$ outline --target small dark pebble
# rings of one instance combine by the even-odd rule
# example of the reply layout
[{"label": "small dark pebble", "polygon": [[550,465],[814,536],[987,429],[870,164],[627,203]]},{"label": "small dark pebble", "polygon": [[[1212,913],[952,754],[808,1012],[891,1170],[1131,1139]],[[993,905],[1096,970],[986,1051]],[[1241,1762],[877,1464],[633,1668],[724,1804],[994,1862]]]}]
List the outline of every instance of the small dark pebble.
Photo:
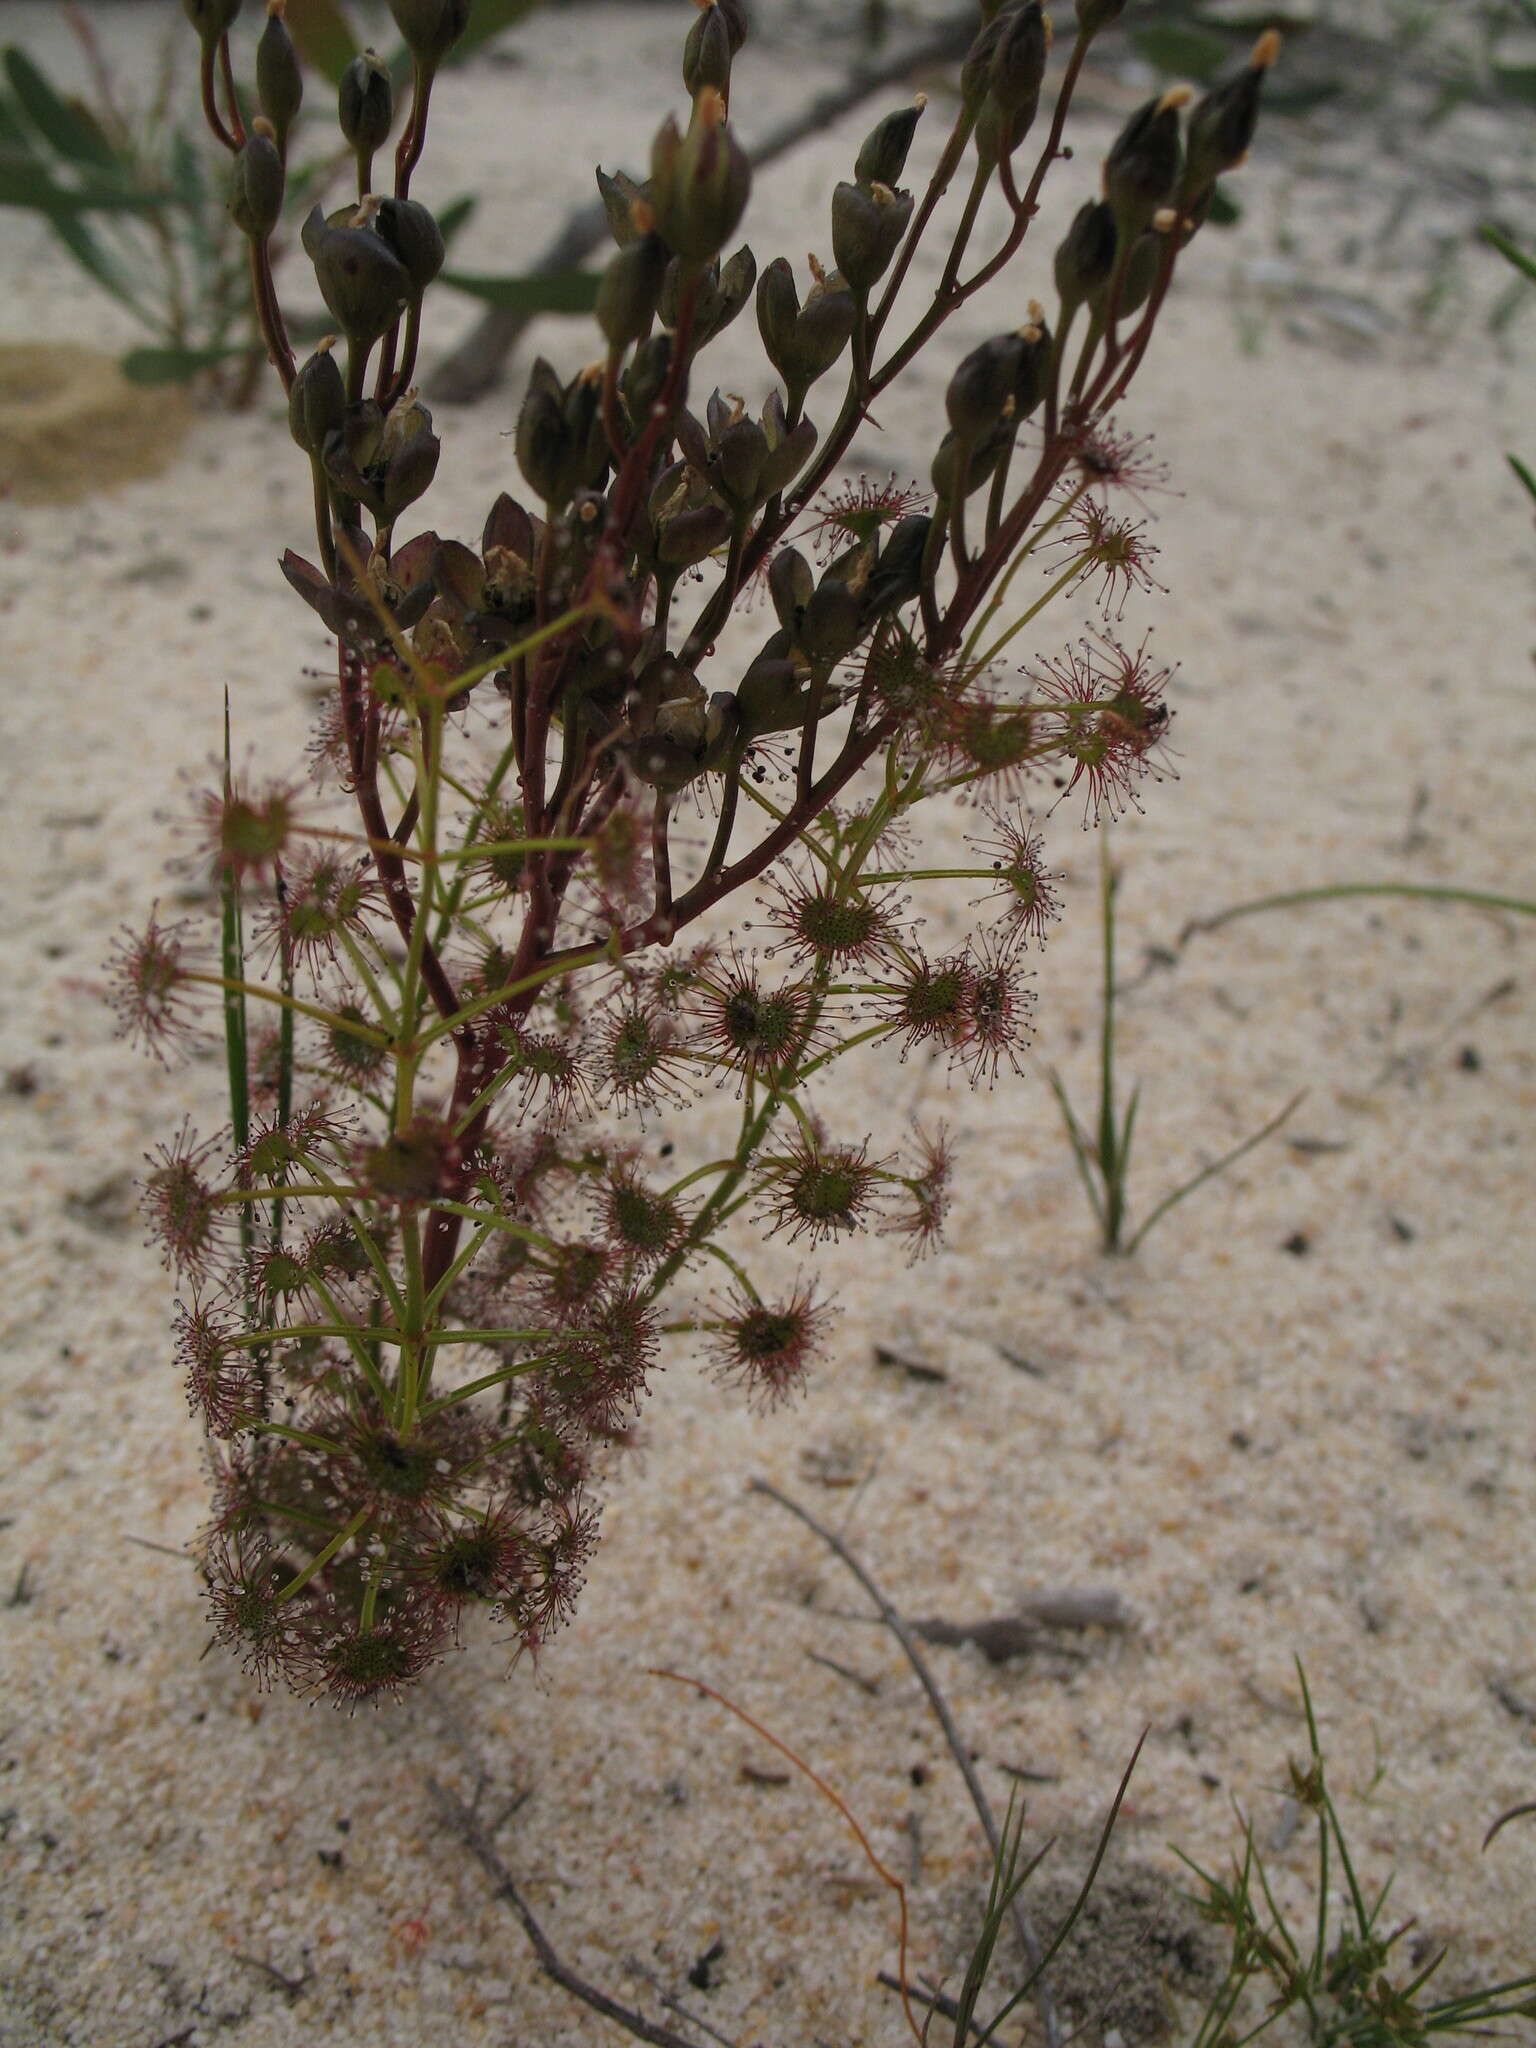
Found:
[{"label": "small dark pebble", "polygon": [[1229,1436],[1229,1443],[1235,1450],[1244,1451],[1249,1449],[1252,1441],[1249,1435],[1241,1430],[1233,1430]]},{"label": "small dark pebble", "polygon": [[1481,1071],[1483,1064],[1482,1057],[1475,1046],[1467,1045],[1461,1049],[1457,1059],[1457,1065],[1462,1071],[1471,1072]]},{"label": "small dark pebble", "polygon": [[929,1774],[926,1765],[918,1763],[911,1767],[909,1774],[910,1781],[913,1786],[920,1788],[927,1783]]},{"label": "small dark pebble", "polygon": [[693,1988],[704,1992],[714,1987],[714,1966],[725,1954],[724,1940],[717,1939],[695,1962],[688,1972],[688,1981]]},{"label": "small dark pebble", "polygon": [[1303,1232],[1298,1230],[1283,1241],[1282,1249],[1295,1257],[1305,1256],[1311,1249],[1310,1238]]},{"label": "small dark pebble", "polygon": [[337,1869],[343,1868],[344,1858],[344,1852],[339,1849],[322,1849],[317,1852],[319,1861],[328,1868]]},{"label": "small dark pebble", "polygon": [[1417,1234],[1413,1226],[1401,1218],[1395,1215],[1389,1215],[1388,1220],[1393,1233],[1400,1242],[1412,1242]]}]

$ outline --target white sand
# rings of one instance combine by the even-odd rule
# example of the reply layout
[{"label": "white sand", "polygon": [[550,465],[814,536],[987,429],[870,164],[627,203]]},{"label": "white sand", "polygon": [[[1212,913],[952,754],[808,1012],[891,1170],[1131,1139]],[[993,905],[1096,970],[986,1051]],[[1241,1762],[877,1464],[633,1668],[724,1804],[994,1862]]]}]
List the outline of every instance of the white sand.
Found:
[{"label": "white sand", "polygon": [[[1533,895],[1530,518],[1501,450],[1536,447],[1528,326],[1495,345],[1482,320],[1505,277],[1468,255],[1468,297],[1438,346],[1408,321],[1418,243],[1341,271],[1344,238],[1378,218],[1349,186],[1304,176],[1311,140],[1261,141],[1240,236],[1197,243],[1125,419],[1156,432],[1184,497],[1159,500],[1158,648],[1178,660],[1177,772],[1115,836],[1122,863],[1123,1076],[1144,1082],[1132,1195],[1139,1210],[1307,1087],[1289,1130],[1166,1219],[1134,1262],[1100,1258],[1048,1089],[1038,1074],[973,1098],[912,1062],[868,1069],[835,1102],[840,1129],[943,1108],[964,1147],[949,1248],[915,1271],[883,1240],[820,1261],[842,1313],[832,1360],[801,1409],[762,1422],[680,1355],[645,1409],[642,1448],[616,1477],[581,1614],[532,1680],[481,1639],[399,1707],[348,1717],[255,1693],[230,1658],[210,1655],[193,1572],[129,1538],[179,1547],[204,1513],[199,1445],[168,1356],[169,1288],[132,1215],[131,1178],[184,1114],[217,1124],[218,1065],[164,1074],[121,1045],[95,992],[110,935],[160,893],[178,773],[207,773],[228,682],[239,746],[273,770],[299,745],[322,639],[273,566],[307,526],[307,479],[271,416],[205,419],[168,476],[71,510],[0,508],[6,800],[0,1181],[6,1410],[0,1610],[4,1663],[0,2040],[8,2044],[579,2044],[620,2038],[540,1978],[512,1918],[435,1815],[424,1776],[522,1805],[498,1841],[570,1961],[655,2014],[650,1978],[739,2043],[897,2043],[893,1913],[835,1815],[803,1786],[745,1779],[778,1761],[724,1715],[646,1673],[667,1664],[717,1684],[824,1771],[903,1872],[920,1822],[912,1958],[932,1973],[961,1967],[986,1868],[962,1789],[893,1642],[856,1620],[857,1590],[813,1539],[744,1484],[762,1473],[843,1529],[907,1614],[976,1618],[1043,1586],[1114,1588],[1140,1617],[1135,1632],[993,1669],[972,1649],[931,1653],[994,1798],[1007,1799],[1006,1763],[1052,1776],[1030,1790],[1030,1844],[1061,1835],[1052,1868],[1072,1877],[1138,1732],[1151,1730],[1118,1837],[1122,1873],[1176,1881],[1170,1842],[1214,1866],[1237,1844],[1233,1799],[1272,1837],[1288,1755],[1301,1755],[1293,1659],[1304,1659],[1361,1871],[1466,1980],[1536,1967],[1536,1825],[1478,1844],[1500,1810],[1536,1795],[1536,1420],[1533,1411],[1531,925],[1466,909],[1358,902],[1238,924],[1135,976],[1190,918],[1257,892],[1393,876]],[[485,223],[528,251],[587,188],[590,158],[635,160],[675,86],[673,13],[591,8],[520,35],[528,65],[451,82],[424,197],[486,179]],[[1074,801],[1049,827],[1069,914],[1041,961],[1038,1051],[1087,1106],[1097,1017],[1095,854]],[[125,337],[30,221],[0,214],[0,334]],[[869,124],[860,115],[762,180],[747,226],[759,258],[826,245],[822,199]],[[423,521],[468,534],[512,469],[507,396],[441,421],[448,453]],[[1367,338],[1296,297],[1261,306],[1234,266],[1274,255],[1281,197],[1303,277],[1368,296],[1393,317]],[[860,456],[914,474],[937,431],[944,368],[937,360]],[[748,318],[716,350],[722,387],[763,390]],[[811,75],[810,59],[768,44],[764,121]],[[1041,257],[963,327],[968,346],[1045,282]],[[1057,209],[1077,202],[1110,129],[1096,123],[1055,183]],[[5,32],[59,50],[52,9],[12,0]],[[1304,1829],[1271,1859],[1290,1901],[1310,1865]],[[871,1362],[877,1343],[945,1369],[937,1384]],[[538,344],[574,365],[589,335],[551,324]],[[814,1650],[880,1681],[874,1698],[807,1658]],[[719,1939],[716,1989],[690,1989],[688,1968]],[[973,816],[946,812],[933,829],[952,850]],[[525,207],[513,166],[537,159],[541,187]],[[1058,610],[1043,652],[1084,623]],[[161,10],[113,10],[126,34]]]}]

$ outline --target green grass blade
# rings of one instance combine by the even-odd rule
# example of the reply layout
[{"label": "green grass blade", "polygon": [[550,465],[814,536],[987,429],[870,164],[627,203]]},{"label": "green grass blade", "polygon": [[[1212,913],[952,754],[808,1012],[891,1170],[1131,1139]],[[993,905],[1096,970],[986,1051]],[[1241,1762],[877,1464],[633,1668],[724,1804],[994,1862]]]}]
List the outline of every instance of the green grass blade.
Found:
[{"label": "green grass blade", "polygon": [[1536,259],[1522,249],[1508,236],[1492,223],[1483,223],[1478,230],[1480,239],[1495,250],[1532,282],[1536,282]]},{"label": "green grass blade", "polygon": [[1240,918],[1274,910],[1358,897],[1376,897],[1461,903],[1487,909],[1536,916],[1536,901],[1459,887],[1388,882],[1371,883],[1344,883],[1275,894],[1239,903],[1207,918],[1193,919],[1182,930],[1179,941],[1181,948],[1193,934],[1212,932]]},{"label": "green grass blade", "polygon": [[1291,1116],[1304,1099],[1307,1091],[1297,1092],[1274,1117],[1218,1159],[1164,1197],[1139,1227],[1126,1247],[1128,1255],[1134,1253],[1155,1224],[1180,1202],[1208,1181],[1218,1176],[1280,1128]]},{"label": "green grass blade", "polygon": [[[232,868],[226,865],[220,877],[222,973],[227,981],[238,985],[224,989],[223,1015],[231,1127],[235,1149],[242,1151],[249,1141],[250,1122],[248,1024],[243,986],[246,977],[240,887]],[[240,1203],[240,1237],[247,1275],[254,1246],[254,1225],[250,1203]],[[225,693],[223,786],[226,803],[232,794],[232,770],[229,701]]]},{"label": "green grass blade", "polygon": [[1059,1075],[1052,1069],[1046,1073],[1061,1112],[1078,1169],[1091,1208],[1102,1234],[1106,1227],[1105,1211],[1093,1178],[1090,1164],[1092,1153],[1077,1122]]},{"label": "green grass blade", "polygon": [[977,2048],[984,2048],[995,2039],[997,2029],[1030,1993],[1068,1937],[1084,1909],[1109,1846],[1110,1840],[1148,1733],[1145,1729],[1137,1742],[1119,1784],[1099,1837],[1093,1858],[1072,1907],[1046,1948],[1039,1961],[982,2032]]}]

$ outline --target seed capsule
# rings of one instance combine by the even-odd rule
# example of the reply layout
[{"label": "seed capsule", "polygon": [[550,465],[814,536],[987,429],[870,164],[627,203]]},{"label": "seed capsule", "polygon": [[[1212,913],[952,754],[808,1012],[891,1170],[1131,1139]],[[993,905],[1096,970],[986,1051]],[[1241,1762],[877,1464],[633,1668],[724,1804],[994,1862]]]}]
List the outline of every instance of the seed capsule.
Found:
[{"label": "seed capsule", "polygon": [[239,16],[242,0],[183,0],[183,7],[189,21],[205,46],[216,44],[233,25]]},{"label": "seed capsule", "polygon": [[951,428],[959,438],[972,445],[998,424],[1012,398],[1022,349],[1021,339],[1013,333],[991,338],[965,356],[953,375],[946,392],[946,408]]},{"label": "seed capsule", "polygon": [[655,234],[648,234],[619,249],[610,260],[599,287],[595,311],[597,323],[612,350],[622,351],[642,337],[654,320],[669,258],[665,244]]},{"label": "seed capsule", "polygon": [[317,281],[328,308],[351,344],[366,349],[391,327],[412,297],[410,275],[380,236],[368,227],[325,227],[312,254]]},{"label": "seed capsule", "polygon": [[343,137],[362,163],[371,157],[387,141],[393,118],[393,90],[387,69],[371,49],[360,52],[345,67],[338,89],[338,121]]},{"label": "seed capsule", "polygon": [[682,72],[685,89],[692,98],[708,86],[724,96],[728,95],[733,48],[729,27],[716,0],[709,1],[696,17],[685,41]]},{"label": "seed capsule", "polygon": [[1123,234],[1134,236],[1150,225],[1154,213],[1169,202],[1179,181],[1182,159],[1178,112],[1192,96],[1188,86],[1174,86],[1134,114],[1115,141],[1104,164],[1104,195]]},{"label": "seed capsule", "polygon": [[420,63],[434,69],[467,28],[470,12],[470,0],[389,0],[390,11],[405,43]]},{"label": "seed capsule", "polygon": [[268,122],[261,117],[233,159],[227,205],[230,216],[238,230],[259,243],[268,237],[280,218],[285,186],[284,166]]},{"label": "seed capsule", "polygon": [[413,296],[418,298],[438,275],[447,254],[437,219],[427,207],[415,201],[386,197],[379,201],[373,225],[404,267],[410,280]]},{"label": "seed capsule", "polygon": [[268,0],[268,17],[257,45],[255,63],[257,92],[262,110],[272,125],[279,153],[286,156],[288,134],[302,104],[303,80],[297,54],[284,18],[284,0]]},{"label": "seed capsule", "polygon": [[687,135],[683,135],[670,115],[657,135],[652,154],[652,198],[658,231],[675,254],[702,263],[714,257],[739,224],[750,191],[751,175],[748,158],[725,121],[723,101],[716,89],[707,86],[699,93]]},{"label": "seed capsule", "polygon": [[835,264],[854,293],[867,295],[889,266],[911,217],[914,202],[911,192],[896,192],[879,182],[867,187],[842,181],[835,188],[832,205],[832,239]]},{"label": "seed capsule", "polygon": [[884,117],[869,134],[859,152],[854,171],[855,182],[864,185],[881,183],[894,188],[899,182],[916,128],[927,103],[925,95],[919,95],[912,105]]},{"label": "seed capsule", "polygon": [[346,412],[345,386],[341,373],[332,353],[334,337],[321,344],[299,369],[289,392],[289,422],[291,435],[299,447],[312,455],[319,455],[329,434],[340,427]]}]

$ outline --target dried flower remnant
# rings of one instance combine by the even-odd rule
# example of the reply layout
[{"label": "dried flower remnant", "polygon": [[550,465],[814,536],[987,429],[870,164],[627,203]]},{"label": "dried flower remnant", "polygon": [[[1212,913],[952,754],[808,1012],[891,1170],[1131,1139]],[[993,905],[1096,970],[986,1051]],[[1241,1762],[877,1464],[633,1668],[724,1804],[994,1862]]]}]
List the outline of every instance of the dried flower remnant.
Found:
[{"label": "dried flower remnant", "polygon": [[[736,240],[750,220],[754,67],[740,0],[702,5],[683,47],[684,107],[660,120],[647,164],[598,174],[614,251],[598,288],[596,349],[532,365],[509,445],[509,474],[471,542],[423,529],[413,509],[448,456],[416,386],[444,237],[410,185],[429,145],[434,78],[470,20],[470,0],[390,0],[410,57],[408,81],[365,54],[348,67],[336,104],[358,199],[293,223],[337,334],[297,353],[272,267],[303,83],[277,7],[257,59],[256,99],[240,94],[231,4],[190,4],[210,129],[231,160],[230,216],[247,244],[254,303],[314,509],[313,559],[290,548],[281,573],[336,645],[308,792],[231,773],[198,812],[217,930],[151,921],[117,948],[111,981],[122,1027],[162,1057],[193,1039],[198,996],[223,1020],[231,1112],[223,1164],[185,1128],[153,1156],[144,1192],[155,1233],[194,1298],[178,1311],[177,1356],[217,1452],[214,1523],[203,1550],[214,1627],[254,1671],[349,1705],[390,1699],[460,1640],[464,1616],[489,1602],[517,1645],[536,1653],[572,1610],[597,1530],[592,1476],[675,1339],[701,1333],[721,1374],[770,1407],[801,1386],[829,1322],[812,1282],[761,1292],[747,1273],[750,1232],[816,1247],[874,1229],[923,1252],[939,1239],[954,1163],[942,1132],[902,1158],[824,1132],[818,1115],[840,1060],[942,1055],[957,1085],[989,1085],[1018,1067],[1030,1015],[1023,957],[1060,908],[1026,795],[1080,788],[1090,818],[1132,802],[1164,743],[1166,671],[1105,635],[1005,670],[1002,652],[1054,597],[1155,594],[1146,529],[1110,508],[1111,491],[1156,489],[1160,471],[1116,418],[1223,176],[1247,150],[1274,38],[1205,98],[1163,92],[1125,123],[1094,190],[1062,144],[1085,55],[1119,9],[1086,5],[1051,104],[1041,8],[985,5],[927,184],[903,183],[924,100],[886,112],[833,186],[808,272]],[[916,358],[948,354],[943,404],[927,410],[927,487],[847,477],[846,462]],[[941,795],[985,806],[973,866],[927,868],[913,821]],[[706,351],[732,322],[762,344],[762,374],[716,390]],[[1045,177],[1081,180],[1078,215],[1055,251],[1033,240]],[[984,924],[918,943],[942,899],[954,912],[989,877]],[[703,944],[703,922],[757,902],[767,917]],[[770,600],[756,645],[726,635],[759,588]],[[692,1105],[713,1088],[735,1136],[706,1138]],[[938,286],[908,326],[906,286],[932,253]],[[738,1283],[724,1304],[698,1301],[699,1275],[722,1262]],[[997,279],[996,332],[954,322]]]}]

